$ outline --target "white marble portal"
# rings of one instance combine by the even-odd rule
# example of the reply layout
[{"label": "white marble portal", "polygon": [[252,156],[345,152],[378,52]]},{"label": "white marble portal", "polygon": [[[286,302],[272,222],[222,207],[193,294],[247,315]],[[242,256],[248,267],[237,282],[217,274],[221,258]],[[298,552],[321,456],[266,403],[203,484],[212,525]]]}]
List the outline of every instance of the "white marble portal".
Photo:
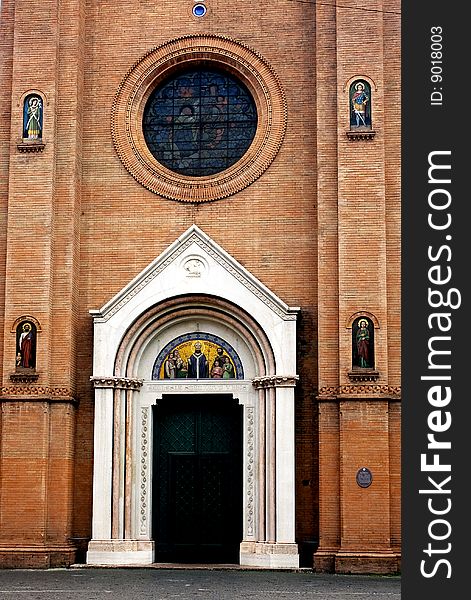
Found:
[{"label": "white marble portal", "polygon": [[[95,388],[94,475],[93,528],[87,556],[87,564],[150,564],[154,562],[154,543],[152,535],[152,406],[165,394],[229,394],[243,406],[243,538],[240,549],[240,564],[270,568],[299,566],[299,555],[295,539],[294,388],[297,379],[295,358],[297,309],[286,305],[197,227],[193,226],[101,309],[90,311],[94,319],[94,363],[92,380]],[[244,379],[224,380],[152,380],[152,368],[156,357],[169,341],[189,331],[202,331],[225,339],[236,350],[244,369]]]}]

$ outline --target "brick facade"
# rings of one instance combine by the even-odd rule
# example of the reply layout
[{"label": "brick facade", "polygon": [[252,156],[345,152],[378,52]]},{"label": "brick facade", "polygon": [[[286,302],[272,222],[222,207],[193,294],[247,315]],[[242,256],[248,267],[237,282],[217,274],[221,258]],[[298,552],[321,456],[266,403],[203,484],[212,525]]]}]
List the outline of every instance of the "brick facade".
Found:
[{"label": "brick facade", "polygon": [[[91,387],[93,332],[89,311],[105,304],[192,225],[196,225],[288,305],[300,307],[297,332],[296,443],[296,537],[304,566],[339,572],[396,572],[400,563],[400,107],[400,3],[394,0],[366,5],[355,0],[327,4],[295,1],[238,3],[233,0],[205,0],[209,11],[202,19],[192,15],[193,0],[150,2],[123,1],[45,0],[33,8],[23,0],[2,0],[0,23],[0,312],[0,366],[2,379],[0,425],[0,565],[7,567],[51,567],[82,561],[91,535],[94,395]],[[140,184],[122,161],[112,139],[112,110],[124,78],[149,51],[186,36],[215,36],[262,58],[277,77],[286,107],[286,126],[280,147],[257,176],[220,199],[170,199]],[[363,314],[375,322],[375,381],[351,379],[352,317]],[[15,321],[32,316],[39,324],[35,379],[15,380]],[[371,84],[373,139],[349,139],[349,85],[360,78]],[[44,102],[43,147],[21,148],[24,98],[31,93],[37,93]],[[374,480],[370,488],[359,488],[354,477],[361,466],[370,468]]]}]

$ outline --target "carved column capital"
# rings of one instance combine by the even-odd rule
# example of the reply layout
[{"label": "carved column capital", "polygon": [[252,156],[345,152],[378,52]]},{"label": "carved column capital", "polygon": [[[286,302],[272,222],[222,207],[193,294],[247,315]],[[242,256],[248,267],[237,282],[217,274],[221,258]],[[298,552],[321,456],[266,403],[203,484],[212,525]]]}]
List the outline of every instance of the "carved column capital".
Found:
[{"label": "carved column capital", "polygon": [[299,379],[299,375],[273,375],[271,376],[266,376],[254,378],[252,382],[253,386],[257,389],[261,389],[281,387],[294,387]]},{"label": "carved column capital", "polygon": [[143,383],[142,379],[127,378],[123,377],[107,376],[91,376],[90,380],[93,384],[94,388],[102,388],[123,389],[138,390],[142,387]]}]

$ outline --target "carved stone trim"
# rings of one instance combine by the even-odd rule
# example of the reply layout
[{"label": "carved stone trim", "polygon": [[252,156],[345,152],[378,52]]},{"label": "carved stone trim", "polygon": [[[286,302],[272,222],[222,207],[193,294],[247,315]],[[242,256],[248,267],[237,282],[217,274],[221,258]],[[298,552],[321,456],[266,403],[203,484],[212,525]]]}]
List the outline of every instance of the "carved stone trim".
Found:
[{"label": "carved stone trim", "polygon": [[348,376],[351,381],[358,382],[371,382],[376,381],[379,377],[379,372],[375,370],[371,369],[354,369],[348,372]]},{"label": "carved stone trim", "polygon": [[257,389],[261,389],[279,387],[294,387],[299,379],[299,375],[290,375],[286,376],[280,375],[275,375],[271,376],[266,376],[254,378],[252,382],[253,386]]},{"label": "carved stone trim", "polygon": [[348,397],[357,397],[362,396],[368,399],[372,398],[385,399],[385,395],[390,399],[397,400],[401,399],[401,386],[379,385],[367,385],[353,385],[333,386],[327,386],[320,388],[317,396],[317,400],[334,400],[341,397],[341,399],[348,399]]},{"label": "carved stone trim", "polygon": [[346,132],[347,138],[350,140],[372,140],[375,136],[376,132],[372,130],[366,131],[355,131],[351,130]]},{"label": "carved stone trim", "polygon": [[89,381],[92,381],[94,388],[103,388],[124,389],[128,389],[135,390],[139,391],[143,383],[143,379],[135,379],[119,377],[109,376],[110,377],[102,376],[91,376]]},{"label": "carved stone trim", "polygon": [[[204,202],[227,197],[245,188],[262,175],[274,159],[282,144],[287,124],[287,104],[284,92],[275,72],[261,55],[244,44],[225,36],[204,34],[183,36],[169,41],[152,49],[134,64],[122,80],[113,103],[111,118],[111,130],[114,146],[125,167],[140,184],[151,191],[167,198],[187,202]],[[203,61],[228,70],[240,79],[250,91],[257,105],[258,122],[256,135],[249,149],[242,158],[232,166],[220,173],[203,177],[186,177],[173,172],[162,165],[153,157],[147,146],[142,129],[142,118],[145,104],[155,87],[177,68],[195,66]]]},{"label": "carved stone trim", "polygon": [[24,141],[17,143],[17,147],[20,152],[25,153],[32,153],[30,152],[37,153],[42,152],[45,146],[45,142],[34,140],[36,141]]},{"label": "carved stone trim", "polygon": [[236,393],[245,392],[250,389],[250,385],[246,383],[238,383],[243,380],[223,380],[229,383],[220,383],[221,379],[215,380],[208,379],[204,384],[202,380],[191,381],[183,379],[174,383],[161,383],[162,380],[154,380],[145,384],[144,389],[147,391],[154,391],[159,394],[164,393],[180,393],[191,392],[197,394],[216,392],[219,393],[229,392]]},{"label": "carved stone trim", "polygon": [[140,438],[140,467],[139,502],[140,506],[139,513],[139,529],[140,535],[145,536],[148,532],[148,506],[147,491],[149,483],[149,441],[148,436],[149,424],[148,420],[149,414],[149,407],[141,407],[141,417],[140,421],[141,425]]},{"label": "carved stone trim", "polygon": [[254,408],[251,407],[246,409],[247,444],[246,487],[247,531],[247,536],[254,537],[254,488],[255,476],[254,469],[255,465],[254,444]]}]

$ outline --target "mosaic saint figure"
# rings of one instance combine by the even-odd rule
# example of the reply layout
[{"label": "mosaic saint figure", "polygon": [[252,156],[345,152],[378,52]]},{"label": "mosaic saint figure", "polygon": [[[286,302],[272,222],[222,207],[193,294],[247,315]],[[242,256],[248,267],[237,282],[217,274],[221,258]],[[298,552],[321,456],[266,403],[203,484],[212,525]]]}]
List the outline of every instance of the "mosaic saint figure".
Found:
[{"label": "mosaic saint figure", "polygon": [[188,360],[188,378],[194,378],[198,379],[203,378],[209,378],[209,366],[208,361],[206,357],[202,351],[202,344],[197,341],[194,345],[194,352],[190,356]]},{"label": "mosaic saint figure", "polygon": [[368,90],[364,82],[357,82],[352,84],[351,93],[351,127],[361,127],[370,128],[371,126],[370,111],[369,101],[370,103],[370,98]]},{"label": "mosaic saint figure", "polygon": [[361,319],[358,323],[358,329],[356,335],[356,339],[359,367],[366,368],[370,367],[370,336],[367,319]]},{"label": "mosaic saint figure", "polygon": [[227,355],[224,359],[223,370],[223,379],[227,379],[234,378],[235,376],[234,368],[228,356]]},{"label": "mosaic saint figure", "polygon": [[226,355],[223,348],[219,345],[216,350],[217,354],[217,355],[213,362],[213,368],[216,361],[217,359],[219,362],[219,364],[222,368],[225,361]]},{"label": "mosaic saint figure", "polygon": [[165,372],[165,378],[167,378],[172,379],[176,377],[176,363],[175,358],[173,350],[172,352],[170,352],[164,366]]},{"label": "mosaic saint figure", "polygon": [[32,96],[28,96],[25,101],[23,137],[32,140],[42,139],[42,99],[38,96],[34,95]]},{"label": "mosaic saint figure", "polygon": [[243,379],[243,368],[240,358],[230,344],[214,335],[202,332],[192,332],[177,337],[163,347],[156,358],[152,370],[152,379],[162,379]]},{"label": "mosaic saint figure", "polygon": [[173,135],[174,153],[174,159],[178,161],[178,166],[182,167],[187,166],[186,160],[193,157],[198,156],[199,140],[199,131],[197,123],[197,118],[195,114],[195,108],[191,105],[187,104],[182,107],[178,116],[174,118],[175,127]]},{"label": "mosaic saint figure", "polygon": [[35,368],[34,353],[34,343],[35,339],[33,327],[29,322],[21,324],[21,333],[19,334],[17,346],[17,357],[16,362],[18,367],[27,368]]},{"label": "mosaic saint figure", "polygon": [[224,374],[223,368],[220,363],[220,359],[216,358],[213,363],[213,366],[210,374],[212,379],[213,378],[218,379],[223,378],[223,372]]},{"label": "mosaic saint figure", "polygon": [[182,358],[180,354],[178,349],[174,349],[174,355],[176,371],[176,378],[186,378],[188,375],[188,368],[186,363]]}]

